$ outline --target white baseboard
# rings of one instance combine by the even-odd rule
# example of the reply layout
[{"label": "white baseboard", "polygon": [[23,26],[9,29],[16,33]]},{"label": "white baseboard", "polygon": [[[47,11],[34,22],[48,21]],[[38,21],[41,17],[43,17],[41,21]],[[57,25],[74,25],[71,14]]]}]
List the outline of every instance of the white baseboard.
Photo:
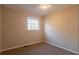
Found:
[{"label": "white baseboard", "polygon": [[8,50],[17,48],[30,45],[42,42],[43,41],[38,41],[40,42],[35,42],[23,45],[18,46],[5,49],[0,52],[7,51]]},{"label": "white baseboard", "polygon": [[75,51],[73,51],[69,49],[56,45],[45,41],[45,43],[48,43],[49,44],[60,48],[71,52],[79,55],[79,53]]},{"label": "white baseboard", "polygon": [[[40,42],[35,42],[23,45],[18,46],[5,49],[1,51],[0,52],[0,53],[4,51],[7,51],[8,50],[17,48],[30,45],[42,42],[44,41],[38,41]],[[71,50],[60,46],[50,43],[45,41],[45,43],[47,43],[54,46],[64,49],[73,53],[78,54],[79,54],[78,52],[74,51]]]}]

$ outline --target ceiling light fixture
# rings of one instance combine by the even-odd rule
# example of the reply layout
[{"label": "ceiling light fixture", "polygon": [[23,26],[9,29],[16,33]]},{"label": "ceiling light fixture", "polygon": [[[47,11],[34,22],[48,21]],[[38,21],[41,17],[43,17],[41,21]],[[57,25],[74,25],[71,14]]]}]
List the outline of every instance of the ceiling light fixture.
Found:
[{"label": "ceiling light fixture", "polygon": [[50,6],[47,4],[42,4],[39,6],[43,9],[46,9]]}]

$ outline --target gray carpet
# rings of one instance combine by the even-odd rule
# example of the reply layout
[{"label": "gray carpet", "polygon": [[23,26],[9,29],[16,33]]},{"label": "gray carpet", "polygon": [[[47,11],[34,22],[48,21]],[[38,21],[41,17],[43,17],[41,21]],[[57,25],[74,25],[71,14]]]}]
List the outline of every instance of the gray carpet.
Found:
[{"label": "gray carpet", "polygon": [[7,51],[2,52],[1,54],[4,55],[77,55],[73,53],[60,48],[50,45],[46,43],[42,43],[44,42],[36,44],[31,45],[18,48],[9,50]]}]

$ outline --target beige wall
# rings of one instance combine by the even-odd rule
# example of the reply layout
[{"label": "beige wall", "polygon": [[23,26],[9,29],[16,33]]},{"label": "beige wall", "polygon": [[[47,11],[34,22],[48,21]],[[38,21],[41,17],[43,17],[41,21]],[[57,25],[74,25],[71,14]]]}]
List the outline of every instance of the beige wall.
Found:
[{"label": "beige wall", "polygon": [[53,45],[63,48],[68,50],[79,54],[79,6],[75,6],[68,8],[56,13],[48,15],[45,19],[45,42],[46,42]]},{"label": "beige wall", "polygon": [[1,50],[1,4],[0,6],[0,52]]},{"label": "beige wall", "polygon": [[[2,50],[9,49],[7,48],[12,48],[18,46],[26,45],[27,44],[39,42],[43,41],[43,21],[42,16],[29,12],[24,12],[17,10],[7,8],[3,7],[2,8],[2,13],[3,11],[2,16],[2,33],[3,31],[2,36]],[[36,31],[28,31],[27,29],[27,25],[25,25],[25,22],[28,16],[36,17],[40,18],[40,30]]]}]

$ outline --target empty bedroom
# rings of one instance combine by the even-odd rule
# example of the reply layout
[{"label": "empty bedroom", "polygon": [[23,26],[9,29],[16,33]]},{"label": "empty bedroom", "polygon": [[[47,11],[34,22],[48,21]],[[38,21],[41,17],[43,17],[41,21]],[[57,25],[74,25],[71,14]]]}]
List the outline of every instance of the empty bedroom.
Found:
[{"label": "empty bedroom", "polygon": [[0,51],[1,55],[79,55],[79,5],[77,4],[0,4]]}]

